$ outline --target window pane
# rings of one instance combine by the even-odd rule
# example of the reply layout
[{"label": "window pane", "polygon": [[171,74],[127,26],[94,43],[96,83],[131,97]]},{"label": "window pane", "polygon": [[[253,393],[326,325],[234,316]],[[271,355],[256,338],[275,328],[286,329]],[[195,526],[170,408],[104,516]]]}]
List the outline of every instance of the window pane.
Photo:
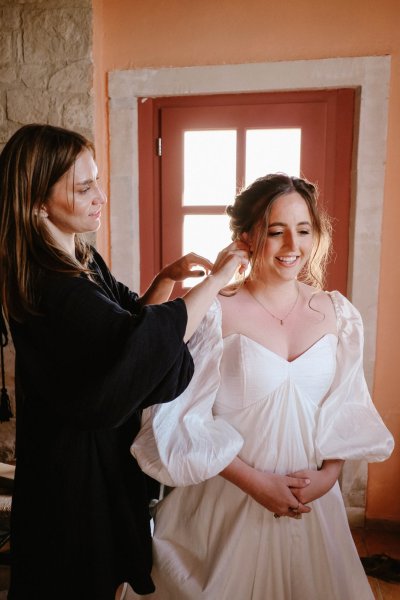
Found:
[{"label": "window pane", "polygon": [[257,178],[270,173],[282,172],[292,176],[300,176],[301,129],[271,129],[247,130],[246,135],[246,166],[245,185],[247,186]]},{"label": "window pane", "polygon": [[[183,232],[183,254],[194,252],[214,262],[220,250],[231,243],[231,233],[229,227],[229,217],[226,215],[187,215],[184,217]],[[202,278],[191,278],[184,281],[184,287],[191,287],[202,280]]]},{"label": "window pane", "polygon": [[207,130],[205,131],[185,131],[184,136],[184,182],[183,205],[226,205],[230,203],[235,194],[236,174],[236,130]]}]

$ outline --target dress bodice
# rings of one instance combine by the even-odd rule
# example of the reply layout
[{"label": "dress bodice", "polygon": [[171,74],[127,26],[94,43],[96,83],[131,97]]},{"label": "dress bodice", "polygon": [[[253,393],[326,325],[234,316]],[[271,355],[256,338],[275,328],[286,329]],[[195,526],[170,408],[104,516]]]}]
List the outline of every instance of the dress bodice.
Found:
[{"label": "dress bodice", "polygon": [[261,469],[284,473],[306,468],[318,468],[326,459],[342,459],[378,461],[387,458],[393,449],[393,439],[371,401],[363,371],[363,329],[360,315],[353,305],[338,292],[329,292],[337,314],[337,335],[326,333],[294,360],[289,361],[245,335],[236,333],[222,338],[222,306],[216,300],[190,341],[189,347],[195,362],[195,373],[189,386],[179,398],[166,405],[159,405],[145,411],[141,431],[134,441],[133,451],[144,471],[169,486],[182,486],[196,484],[216,476],[239,455],[249,464]]},{"label": "dress bodice", "polygon": [[220,366],[220,385],[213,408],[214,417],[221,417],[241,433],[245,441],[240,456],[247,462],[258,468],[285,473],[302,468],[314,467],[316,463],[313,438],[318,417],[318,409],[329,390],[335,374],[337,338],[332,334],[325,335],[294,360],[289,361],[243,334],[232,334],[223,340],[223,351]]},{"label": "dress bodice", "polygon": [[221,380],[220,388],[216,397],[217,413],[222,413],[242,409],[259,402],[268,402],[273,394],[284,384],[290,381],[305,401],[318,407],[330,387],[334,376],[336,365],[336,353],[337,339],[334,334],[326,334],[294,360],[288,361],[274,352],[243,334],[234,333],[224,339],[224,348],[220,366]]}]

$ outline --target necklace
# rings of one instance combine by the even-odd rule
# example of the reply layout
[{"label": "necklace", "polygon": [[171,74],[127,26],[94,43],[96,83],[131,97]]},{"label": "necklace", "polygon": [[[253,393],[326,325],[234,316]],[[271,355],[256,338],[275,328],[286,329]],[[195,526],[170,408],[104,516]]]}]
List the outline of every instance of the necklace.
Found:
[{"label": "necklace", "polygon": [[300,293],[300,289],[298,284],[296,281],[297,285],[297,293],[296,298],[293,304],[290,309],[284,317],[279,317],[273,314],[255,295],[251,292],[249,288],[247,288],[248,291],[255,301],[271,316],[280,322],[280,325],[283,326],[285,321],[293,311],[295,308],[297,304],[299,297]]}]

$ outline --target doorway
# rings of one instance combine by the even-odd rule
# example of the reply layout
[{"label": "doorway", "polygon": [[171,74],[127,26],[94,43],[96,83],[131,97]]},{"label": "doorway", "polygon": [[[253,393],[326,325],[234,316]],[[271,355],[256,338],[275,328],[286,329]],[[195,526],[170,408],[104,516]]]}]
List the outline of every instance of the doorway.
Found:
[{"label": "doorway", "polygon": [[[278,171],[308,179],[318,186],[320,202],[333,220],[333,259],[328,268],[327,287],[347,294],[349,226],[355,90],[347,89],[260,94],[218,95],[147,99],[139,104],[139,188],[141,279],[145,288],[159,269],[187,252],[193,251],[213,261],[219,250],[230,242],[230,233],[225,209],[233,200],[237,192],[258,177]],[[196,282],[188,280],[186,286]]]},{"label": "doorway", "polygon": [[[140,272],[148,257],[140,255],[139,224],[139,177],[138,111],[140,105],[152,98],[210,94],[237,94],[351,88],[356,90],[358,114],[355,127],[350,222],[350,239],[347,290],[348,296],[360,311],[364,319],[365,331],[364,365],[368,387],[373,390],[375,356],[381,247],[380,242],[382,220],[391,61],[390,56],[366,56],[325,59],[175,68],[117,70],[108,74],[110,150],[110,224],[112,269],[117,278],[136,290],[143,289]],[[346,468],[342,478],[342,489],[349,518],[353,525],[362,522],[365,509],[364,496],[367,479],[366,463],[357,463]],[[153,202],[145,208],[151,214]]]}]

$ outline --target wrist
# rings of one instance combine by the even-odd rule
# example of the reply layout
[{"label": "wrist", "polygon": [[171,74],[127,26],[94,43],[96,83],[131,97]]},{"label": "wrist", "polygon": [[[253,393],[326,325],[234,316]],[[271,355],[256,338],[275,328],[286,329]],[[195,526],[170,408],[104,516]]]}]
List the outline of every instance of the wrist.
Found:
[{"label": "wrist", "polygon": [[243,461],[237,456],[227,467],[220,472],[220,475],[238,487],[246,493],[250,493],[250,490],[254,484],[254,480],[253,473],[254,469]]},{"label": "wrist", "polygon": [[175,283],[175,281],[161,271],[155,276],[153,280],[153,284],[156,285],[171,285]]},{"label": "wrist", "polygon": [[327,474],[337,474],[337,476],[340,474],[342,467],[344,463],[344,460],[336,459],[327,459],[329,460],[324,460],[321,466],[320,471],[321,471]]},{"label": "wrist", "polygon": [[205,284],[213,290],[215,294],[218,293],[221,288],[224,287],[224,280],[219,273],[209,273],[204,279]]},{"label": "wrist", "polygon": [[328,460],[323,462],[322,466],[319,472],[320,472],[324,479],[327,484],[331,487],[335,484],[338,479],[339,478],[344,461],[340,460]]}]

